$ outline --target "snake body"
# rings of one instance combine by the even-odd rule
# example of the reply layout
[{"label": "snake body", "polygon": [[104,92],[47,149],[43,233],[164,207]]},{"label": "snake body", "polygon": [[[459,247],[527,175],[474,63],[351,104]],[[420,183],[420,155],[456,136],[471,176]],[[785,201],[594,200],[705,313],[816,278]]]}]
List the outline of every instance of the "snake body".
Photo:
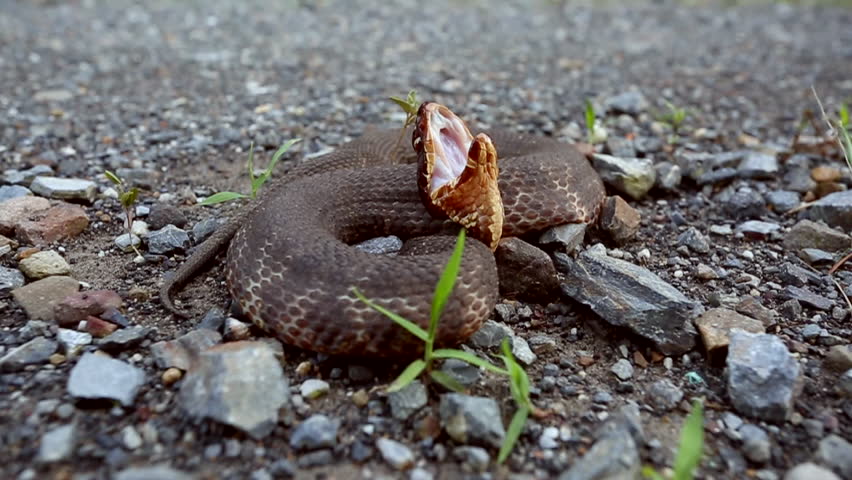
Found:
[{"label": "snake body", "polygon": [[[416,183],[417,171],[413,155],[401,153],[398,130],[370,132],[329,154],[306,163],[287,175],[286,179],[268,192],[234,236],[227,254],[227,284],[232,295],[253,322],[286,343],[314,351],[361,356],[395,356],[416,354],[423,343],[357,299],[351,288],[356,287],[376,303],[426,328],[434,290],[455,239],[447,235],[412,249],[414,254],[393,256],[369,254],[350,245],[374,236],[396,235],[406,239],[456,231],[458,226],[429,214],[420,199]],[[488,131],[500,156],[499,186],[502,193],[505,216],[503,236],[515,236],[559,224],[594,221],[604,197],[603,183],[583,155],[572,147],[554,140],[502,131]],[[460,273],[439,325],[437,345],[456,344],[473,334],[492,312],[498,297],[497,271],[493,254],[484,244],[470,238],[464,249]]]}]

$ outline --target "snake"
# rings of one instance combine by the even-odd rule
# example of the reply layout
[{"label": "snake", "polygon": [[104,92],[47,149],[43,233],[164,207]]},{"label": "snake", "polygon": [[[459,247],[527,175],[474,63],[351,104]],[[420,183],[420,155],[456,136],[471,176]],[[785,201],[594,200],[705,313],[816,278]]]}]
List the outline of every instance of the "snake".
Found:
[{"label": "snake", "polygon": [[[493,251],[501,238],[521,236],[566,223],[594,223],[606,195],[602,181],[585,156],[574,146],[551,138],[488,127],[474,137],[464,122],[444,105],[425,101],[418,110],[416,122],[406,132],[412,143],[401,142],[400,129],[371,130],[331,152],[297,165],[264,191],[247,214],[231,222],[198,247],[161,287],[160,300],[170,310],[180,314],[170,297],[224,246],[228,246],[225,273],[229,293],[248,320],[286,344],[326,354],[362,357],[395,357],[416,355],[424,349],[422,341],[358,298],[355,288],[375,304],[427,329],[435,288],[455,244],[457,231],[464,226],[471,233],[464,245],[459,272],[436,329],[435,346],[453,346],[469,338],[493,312],[499,296],[497,267]],[[406,242],[398,254],[374,254],[355,247],[361,241],[391,234]]]}]

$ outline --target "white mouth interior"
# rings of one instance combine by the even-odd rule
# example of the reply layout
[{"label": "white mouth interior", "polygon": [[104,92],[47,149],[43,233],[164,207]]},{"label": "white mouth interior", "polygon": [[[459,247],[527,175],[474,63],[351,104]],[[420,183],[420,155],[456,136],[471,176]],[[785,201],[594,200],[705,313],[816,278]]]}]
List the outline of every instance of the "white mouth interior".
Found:
[{"label": "white mouth interior", "polygon": [[460,176],[466,166],[468,154],[472,141],[468,136],[461,120],[456,117],[447,118],[441,114],[439,110],[435,110],[432,114],[431,119],[430,132],[434,141],[436,157],[431,180],[431,191],[434,192],[443,186],[451,182]]}]

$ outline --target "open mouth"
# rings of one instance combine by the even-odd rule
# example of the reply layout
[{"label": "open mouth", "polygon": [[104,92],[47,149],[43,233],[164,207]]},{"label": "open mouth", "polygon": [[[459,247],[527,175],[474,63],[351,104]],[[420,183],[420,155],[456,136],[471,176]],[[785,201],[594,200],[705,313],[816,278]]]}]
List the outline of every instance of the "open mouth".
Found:
[{"label": "open mouth", "polygon": [[441,188],[457,180],[464,170],[468,160],[468,153],[474,138],[463,121],[447,108],[435,103],[425,103],[421,108],[420,139],[426,154],[430,156],[431,176],[429,184],[430,193],[434,194]]}]

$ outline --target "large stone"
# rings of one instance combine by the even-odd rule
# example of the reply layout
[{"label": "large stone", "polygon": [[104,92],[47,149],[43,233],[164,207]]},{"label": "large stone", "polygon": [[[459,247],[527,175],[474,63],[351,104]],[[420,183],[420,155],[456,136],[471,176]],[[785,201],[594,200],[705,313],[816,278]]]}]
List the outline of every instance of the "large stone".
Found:
[{"label": "large stone", "polygon": [[716,308],[706,311],[693,321],[701,336],[708,355],[712,357],[728,347],[730,340],[730,332],[736,328],[753,333],[764,333],[764,326],[762,322],[725,308]]},{"label": "large stone", "polygon": [[99,316],[111,310],[116,310],[123,305],[123,300],[116,292],[109,290],[90,290],[88,291],[76,292],[65,297],[54,306],[53,311],[56,322],[61,326],[76,327],[81,321],[86,320],[90,316]]},{"label": "large stone", "polygon": [[825,468],[809,462],[806,462],[798,465],[788,471],[784,476],[784,480],[841,480],[839,477],[829,470]]},{"label": "large stone", "polygon": [[499,288],[502,296],[531,302],[548,303],[555,298],[559,290],[559,283],[556,271],[552,260],[545,252],[530,244],[516,237],[502,239],[499,243],[495,253],[498,268]]},{"label": "large stone", "polygon": [[37,462],[48,463],[66,460],[72,456],[75,438],[75,427],[72,423],[54,428],[44,434],[41,440],[37,457]]},{"label": "large stone", "polygon": [[59,253],[53,250],[48,250],[35,253],[24,259],[19,262],[19,267],[24,274],[29,278],[34,279],[40,279],[50,276],[63,275],[67,275],[71,273],[70,265],[65,260]]},{"label": "large stone", "polygon": [[191,367],[193,359],[197,357],[200,353],[221,342],[222,338],[221,333],[205,328],[198,328],[174,340],[157,342],[150,346],[151,353],[158,367],[164,369],[174,367],[186,371]]},{"label": "large stone", "polygon": [[795,224],[787,234],[784,239],[784,245],[787,249],[796,251],[806,248],[814,248],[832,252],[843,250],[852,246],[852,237],[832,228],[820,223],[805,219]]},{"label": "large stone", "polygon": [[558,480],[633,480],[639,478],[641,466],[638,449],[636,443],[631,435],[627,435],[622,432],[616,432],[599,438],[582,458],[572,464],[571,468],[560,475]]},{"label": "large stone", "polygon": [[834,434],[830,434],[821,440],[815,455],[815,459],[821,463],[828,466],[842,477],[847,479],[852,478],[852,445],[841,436]]},{"label": "large stone", "polygon": [[755,334],[736,329],[730,333],[730,343],[727,361],[728,375],[728,391],[731,402],[739,413],[770,422],[785,422],[791,415],[795,399],[801,389],[800,367],[783,342],[777,336],[766,334]]},{"label": "large stone", "polygon": [[606,199],[603,207],[599,224],[601,228],[608,232],[613,240],[617,243],[622,244],[633,238],[639,230],[641,222],[641,217],[639,212],[631,206],[619,196],[611,196]]},{"label": "large stone", "polygon": [[145,381],[145,374],[143,370],[119,360],[101,354],[85,353],[71,371],[67,385],[68,393],[74,397],[86,399],[107,399],[119,401],[126,407],[132,406],[139,390]]},{"label": "large stone", "polygon": [[60,202],[46,210],[40,211],[18,222],[15,229],[17,238],[23,242],[39,245],[47,244],[75,237],[81,233],[88,227],[89,221],[84,209],[79,206],[63,202]]},{"label": "large stone", "polygon": [[216,346],[201,353],[185,376],[178,397],[183,409],[191,416],[197,419],[210,418],[240,429],[257,439],[263,438],[271,432],[278,420],[278,411],[289,399],[289,383],[273,350],[264,342],[241,341]]},{"label": "large stone", "polygon": [[544,245],[558,244],[562,246],[566,252],[570,253],[582,244],[588,225],[581,223],[568,224],[560,225],[549,229],[544,232],[539,239],[539,244]]},{"label": "large stone", "polygon": [[44,363],[48,361],[49,357],[57,350],[57,342],[43,337],[37,337],[13,349],[0,358],[0,371],[13,371],[20,370],[28,365]]},{"label": "large stone", "polygon": [[24,275],[19,270],[12,268],[8,268],[0,266],[0,291],[4,291],[14,289],[23,286],[25,282]]},{"label": "large stone", "polygon": [[428,395],[425,386],[419,381],[415,380],[399,391],[395,391],[388,394],[388,402],[390,406],[392,416],[398,420],[405,420],[426,405],[428,401]]},{"label": "large stone", "polygon": [[681,292],[648,270],[628,262],[610,257],[595,247],[585,251],[575,260],[561,253],[554,254],[557,267],[565,276],[565,282],[562,286],[562,292],[577,301],[588,306],[610,324],[620,327],[627,327],[639,335],[653,342],[660,351],[667,355],[684,353],[695,346],[695,331],[690,321],[699,313],[700,305],[684,296]]},{"label": "large stone", "polygon": [[656,178],[656,173],[653,164],[650,160],[637,158],[625,159],[602,154],[595,154],[592,161],[593,165],[605,182],[617,190],[628,195],[635,200],[643,198],[654,185]]},{"label": "large stone", "polygon": [[807,214],[810,219],[823,221],[830,226],[842,228],[846,231],[852,231],[852,189],[829,194],[813,203],[807,210]]},{"label": "large stone", "polygon": [[0,234],[9,236],[14,235],[16,225],[23,220],[28,218],[38,212],[46,210],[50,208],[50,202],[45,198],[30,196],[23,196],[10,199],[0,203]]},{"label": "large stone", "polygon": [[25,311],[30,319],[37,320],[54,321],[54,306],[66,297],[78,291],[80,283],[70,277],[62,276],[51,276],[16,289],[12,291],[13,298]]},{"label": "large stone", "polygon": [[82,179],[64,178],[37,176],[29,187],[33,192],[41,196],[50,198],[68,200],[81,200],[92,202],[97,192],[97,186],[93,181]]},{"label": "large stone", "polygon": [[168,225],[161,229],[150,232],[146,237],[149,252],[154,254],[165,255],[180,252],[184,252],[190,245],[189,235],[183,230],[173,225]]},{"label": "large stone", "polygon": [[463,444],[473,444],[495,448],[499,448],[505,435],[502,419],[497,402],[491,398],[470,396],[456,393],[449,393],[441,396],[439,409],[442,425],[452,439]]}]

